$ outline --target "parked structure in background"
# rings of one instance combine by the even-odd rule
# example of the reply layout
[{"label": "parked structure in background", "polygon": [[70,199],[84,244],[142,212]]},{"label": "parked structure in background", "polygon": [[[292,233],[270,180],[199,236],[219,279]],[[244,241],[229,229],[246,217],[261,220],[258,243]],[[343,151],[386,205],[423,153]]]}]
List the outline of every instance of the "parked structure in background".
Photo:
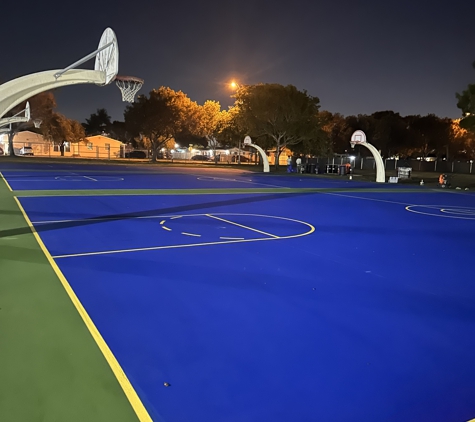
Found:
[{"label": "parked structure in background", "polygon": [[[24,147],[31,147],[33,151],[33,156],[48,157],[60,157],[58,156],[100,159],[109,159],[124,158],[125,145],[120,141],[101,135],[87,137],[85,141],[81,141],[76,143],[65,142],[61,143],[55,143],[47,140],[40,134],[29,131],[24,131],[16,134],[13,140],[13,145],[16,154],[21,155],[20,150]],[[0,146],[7,156],[9,154],[8,145],[8,134],[0,134]]]}]

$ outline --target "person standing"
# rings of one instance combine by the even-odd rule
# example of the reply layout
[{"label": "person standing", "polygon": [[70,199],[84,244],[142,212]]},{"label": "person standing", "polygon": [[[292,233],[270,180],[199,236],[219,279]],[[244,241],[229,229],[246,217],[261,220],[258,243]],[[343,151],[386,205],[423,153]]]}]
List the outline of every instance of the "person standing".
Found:
[{"label": "person standing", "polygon": [[302,173],[302,168],[301,163],[302,165],[302,161],[300,157],[301,156],[297,157],[296,161],[297,171],[298,173]]},{"label": "person standing", "polygon": [[287,161],[287,172],[290,173],[292,172],[292,160],[290,156],[288,156]]}]

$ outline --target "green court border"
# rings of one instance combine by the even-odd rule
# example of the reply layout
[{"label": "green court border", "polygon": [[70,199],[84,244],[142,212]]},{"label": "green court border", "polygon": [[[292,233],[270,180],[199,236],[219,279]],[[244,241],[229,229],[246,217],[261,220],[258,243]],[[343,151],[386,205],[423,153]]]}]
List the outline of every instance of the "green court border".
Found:
[{"label": "green court border", "polygon": [[[9,341],[8,348],[4,346],[0,365],[3,383],[0,387],[0,420],[25,422],[66,420],[70,421],[153,422],[150,416],[118,362],[42,241],[7,181],[0,172],[5,184],[0,184],[1,213],[15,216],[3,218],[0,230],[12,231],[11,225],[18,225],[21,217],[32,233],[14,237],[10,236],[0,237],[0,249],[4,251],[0,258],[4,262],[2,282],[0,282],[0,312],[0,331],[3,341]],[[51,307],[59,306],[62,312],[46,318],[34,305],[38,293],[33,287],[40,284],[54,296],[45,299]],[[54,345],[41,341],[45,333],[56,335],[60,325],[64,335]],[[37,340],[31,361],[20,360],[22,355],[29,352],[24,346]],[[88,339],[84,329],[78,327],[78,315],[106,362],[99,358],[100,354]],[[18,261],[12,258],[21,243],[25,255]],[[69,350],[70,345],[65,332],[72,338],[77,349]],[[19,281],[31,288],[18,288]],[[29,303],[29,307],[22,306],[22,301]],[[85,360],[88,365],[84,367],[84,355],[88,355]],[[17,315],[18,324],[14,318],[9,314]],[[45,366],[52,371],[45,372]]]},{"label": "green court border", "polygon": [[81,190],[14,190],[13,193],[16,197],[37,197],[60,196],[112,196],[165,195],[198,195],[202,194],[209,195],[236,194],[261,194],[266,193],[273,194],[280,193],[287,194],[310,193],[414,193],[436,193],[440,190],[426,190],[422,191],[417,189],[395,189],[353,188],[226,188],[217,188],[215,189],[125,189],[105,190],[101,189]]}]

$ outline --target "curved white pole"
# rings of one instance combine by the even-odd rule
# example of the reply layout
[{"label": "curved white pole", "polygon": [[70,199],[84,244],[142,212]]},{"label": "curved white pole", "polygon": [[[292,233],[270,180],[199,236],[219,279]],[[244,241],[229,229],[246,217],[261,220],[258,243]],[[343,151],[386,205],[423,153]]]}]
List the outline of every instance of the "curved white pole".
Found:
[{"label": "curved white pole", "polygon": [[[379,183],[385,183],[385,170],[383,161],[381,156],[378,150],[372,145],[367,142],[362,142],[364,143],[358,143],[358,145],[364,146],[368,148],[372,153],[373,156],[375,160],[376,168],[376,182]],[[353,149],[355,144],[355,143],[351,143],[352,147]]]},{"label": "curved white pole", "polygon": [[55,75],[62,70],[52,70],[31,74],[13,80],[0,85],[0,118],[4,116],[7,112],[17,105],[31,97],[40,93],[46,91],[63,86],[79,84],[88,84],[105,85],[106,81],[106,74],[104,71],[92,70],[72,69],[62,75],[60,79],[56,79]]},{"label": "curved white pole", "polygon": [[260,146],[250,143],[245,144],[253,147],[258,150],[262,158],[263,164],[263,172],[270,172],[269,163],[268,158],[263,149]]}]

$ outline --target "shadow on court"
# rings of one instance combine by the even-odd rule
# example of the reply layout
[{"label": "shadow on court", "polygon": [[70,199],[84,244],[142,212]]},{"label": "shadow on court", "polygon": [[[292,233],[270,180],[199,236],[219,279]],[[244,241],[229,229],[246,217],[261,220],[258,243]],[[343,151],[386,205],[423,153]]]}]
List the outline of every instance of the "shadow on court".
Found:
[{"label": "shadow on court", "polygon": [[[39,233],[54,230],[75,227],[79,227],[102,223],[106,220],[122,220],[166,214],[178,214],[191,211],[202,210],[208,210],[211,208],[234,205],[239,205],[269,201],[275,200],[287,197],[288,193],[278,193],[276,194],[270,194],[241,198],[236,198],[219,201],[206,202],[195,204],[150,210],[139,212],[112,214],[85,218],[80,220],[49,223],[42,223],[35,226],[35,230]],[[30,227],[20,227],[0,231],[0,238],[31,233]],[[304,196],[316,193],[314,192],[304,192],[300,193],[292,193],[292,197]],[[4,213],[11,214],[9,210]],[[0,210],[0,215],[5,211]]]}]

